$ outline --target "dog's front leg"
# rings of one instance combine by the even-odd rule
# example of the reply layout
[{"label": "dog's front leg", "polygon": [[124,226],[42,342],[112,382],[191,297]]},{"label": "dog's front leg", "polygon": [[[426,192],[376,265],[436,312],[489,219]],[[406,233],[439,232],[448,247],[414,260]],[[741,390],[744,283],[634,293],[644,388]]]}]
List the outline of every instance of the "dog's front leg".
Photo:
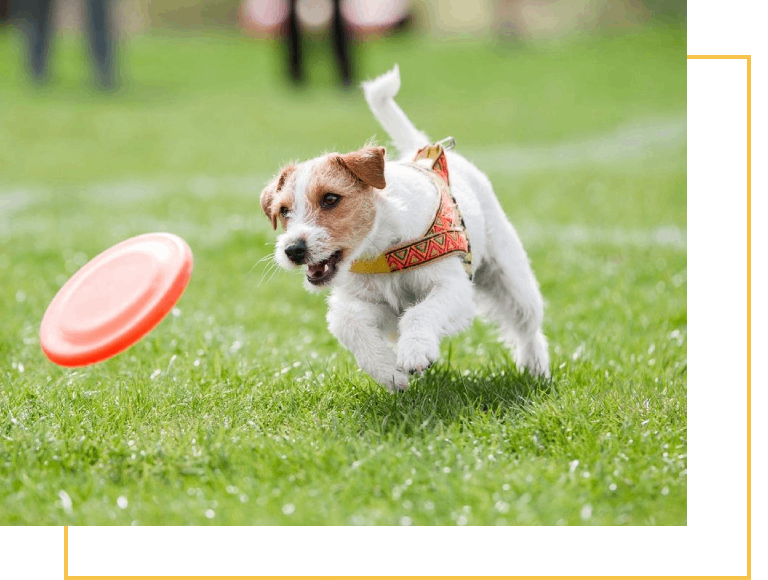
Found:
[{"label": "dog's front leg", "polygon": [[354,355],[358,365],[373,378],[391,390],[405,390],[408,386],[408,375],[396,368],[396,356],[389,342],[381,330],[396,316],[387,305],[368,303],[347,295],[333,293],[329,299],[329,309],[327,317],[330,332]]},{"label": "dog's front leg", "polygon": [[449,275],[439,277],[424,300],[406,310],[398,323],[399,335],[397,350],[397,367],[407,374],[419,373],[429,367],[439,357],[439,346],[442,338],[455,334],[467,328],[475,317],[472,283],[458,264]]}]

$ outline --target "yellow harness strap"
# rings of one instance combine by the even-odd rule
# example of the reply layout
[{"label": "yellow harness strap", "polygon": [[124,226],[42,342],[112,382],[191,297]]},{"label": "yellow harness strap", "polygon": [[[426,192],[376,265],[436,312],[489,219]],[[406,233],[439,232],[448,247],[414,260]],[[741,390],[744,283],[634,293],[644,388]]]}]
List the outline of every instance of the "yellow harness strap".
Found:
[{"label": "yellow harness strap", "polygon": [[[471,251],[469,239],[459,207],[450,191],[448,168],[443,143],[447,141],[450,149],[455,143],[451,137],[441,142],[425,147],[417,152],[414,160],[410,165],[430,176],[438,189],[438,204],[433,221],[421,237],[389,248],[382,254],[370,260],[356,260],[351,267],[351,272],[363,274],[386,274],[422,266],[453,255],[461,255],[466,273],[472,280]],[[425,159],[433,161],[429,170],[417,162]]]}]

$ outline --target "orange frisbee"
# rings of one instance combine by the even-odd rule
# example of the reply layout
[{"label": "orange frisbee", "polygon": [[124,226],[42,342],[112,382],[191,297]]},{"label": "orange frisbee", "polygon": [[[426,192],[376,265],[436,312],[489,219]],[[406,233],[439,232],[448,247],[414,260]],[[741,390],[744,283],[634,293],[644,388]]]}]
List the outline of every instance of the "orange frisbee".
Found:
[{"label": "orange frisbee", "polygon": [[40,341],[42,349],[48,358],[59,365],[71,367],[90,365],[107,359],[125,350],[143,338],[167,315],[184,292],[192,273],[193,259],[189,246],[180,237],[167,233],[149,233],[126,240],[101,253],[75,273],[58,292],[45,312],[40,329]]}]

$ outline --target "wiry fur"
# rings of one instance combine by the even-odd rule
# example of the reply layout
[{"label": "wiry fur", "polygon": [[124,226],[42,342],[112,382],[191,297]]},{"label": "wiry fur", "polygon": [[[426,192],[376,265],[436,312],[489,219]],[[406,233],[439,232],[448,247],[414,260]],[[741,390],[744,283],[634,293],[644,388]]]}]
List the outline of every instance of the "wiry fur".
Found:
[{"label": "wiry fur", "polygon": [[[462,213],[472,245],[474,282],[469,280],[458,257],[450,257],[416,269],[389,274],[359,274],[350,272],[351,262],[360,257],[374,257],[392,245],[421,236],[432,220],[438,193],[428,176],[402,162],[386,161],[379,179],[383,152],[371,146],[345,156],[330,154],[297,165],[277,188],[279,178],[267,187],[261,198],[282,199],[291,212],[276,246],[276,261],[285,268],[297,267],[285,256],[285,248],[303,238],[308,250],[307,264],[317,264],[333,258],[334,252],[342,251],[337,271],[328,284],[331,288],[327,318],[330,330],[354,355],[360,367],[391,390],[407,388],[410,374],[421,372],[438,358],[440,340],[468,328],[476,313],[475,301],[489,319],[496,323],[514,350],[516,364],[536,375],[549,376],[548,344],[541,330],[543,315],[543,300],[523,246],[502,209],[486,176],[467,160],[452,151],[447,152],[452,192]],[[370,109],[392,139],[404,162],[411,160],[418,149],[429,143],[427,136],[416,129],[393,99],[400,87],[398,67],[363,86]],[[335,209],[317,209],[324,191],[342,194],[342,203]],[[280,210],[275,200],[264,211],[272,218]],[[337,163],[346,157],[353,163]],[[307,289],[316,289],[308,280]]]}]

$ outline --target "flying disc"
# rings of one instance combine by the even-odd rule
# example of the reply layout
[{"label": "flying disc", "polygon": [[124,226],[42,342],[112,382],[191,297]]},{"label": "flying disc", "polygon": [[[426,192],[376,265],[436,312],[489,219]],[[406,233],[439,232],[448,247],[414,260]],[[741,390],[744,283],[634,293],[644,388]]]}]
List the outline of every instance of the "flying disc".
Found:
[{"label": "flying disc", "polygon": [[90,365],[107,359],[123,351],[139,341],[157,325],[171,310],[183,293],[191,276],[193,260],[189,246],[180,237],[166,233],[149,233],[126,240],[101,253],[76,272],[57,293],[45,313],[41,324],[40,341],[42,349],[48,358],[59,365],[71,367]]}]

